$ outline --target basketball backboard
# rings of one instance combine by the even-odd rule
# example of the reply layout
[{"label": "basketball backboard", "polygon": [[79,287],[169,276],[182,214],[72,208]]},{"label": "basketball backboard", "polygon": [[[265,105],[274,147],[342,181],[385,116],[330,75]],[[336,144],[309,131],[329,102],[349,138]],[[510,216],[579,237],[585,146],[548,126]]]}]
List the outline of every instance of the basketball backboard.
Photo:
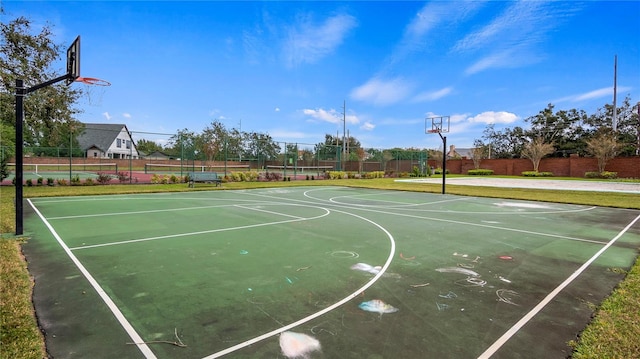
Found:
[{"label": "basketball backboard", "polygon": [[437,116],[435,117],[429,117],[425,119],[425,133],[429,134],[436,133],[448,133],[450,129],[450,116]]},{"label": "basketball backboard", "polygon": [[68,77],[66,80],[66,84],[69,85],[75,81],[80,75],[80,36],[78,36],[67,50],[67,73]]}]

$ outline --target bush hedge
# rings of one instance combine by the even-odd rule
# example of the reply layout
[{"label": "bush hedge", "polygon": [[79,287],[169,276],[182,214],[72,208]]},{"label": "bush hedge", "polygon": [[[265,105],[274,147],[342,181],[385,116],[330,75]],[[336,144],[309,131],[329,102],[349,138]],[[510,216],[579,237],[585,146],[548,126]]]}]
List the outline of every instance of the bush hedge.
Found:
[{"label": "bush hedge", "polygon": [[554,173],[550,172],[545,172],[529,171],[526,171],[521,173],[521,175],[525,177],[552,177]]},{"label": "bush hedge", "polygon": [[470,170],[466,173],[469,175],[479,175],[477,176],[493,175],[494,173],[494,171],[489,169],[472,169],[474,170]]},{"label": "bush hedge", "polygon": [[585,177],[588,178],[592,178],[611,179],[616,179],[617,177],[617,172],[604,171],[602,172],[585,172]]}]

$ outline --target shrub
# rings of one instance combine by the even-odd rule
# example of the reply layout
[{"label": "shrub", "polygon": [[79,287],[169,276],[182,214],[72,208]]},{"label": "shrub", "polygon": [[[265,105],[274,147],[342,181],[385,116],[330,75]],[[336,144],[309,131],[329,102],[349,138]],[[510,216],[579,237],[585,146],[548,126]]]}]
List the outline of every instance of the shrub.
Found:
[{"label": "shrub", "polygon": [[329,179],[344,179],[349,178],[347,173],[343,171],[328,171],[327,174],[328,172]]},{"label": "shrub", "polygon": [[[434,171],[435,174],[442,174],[443,172],[442,168],[436,168]],[[451,173],[450,172],[447,168],[446,173],[447,174]]]},{"label": "shrub", "polygon": [[43,179],[42,177],[38,177],[37,179],[37,183],[40,187],[43,183]]},{"label": "shrub", "polygon": [[60,186],[67,186],[68,184],[66,179],[57,179],[57,184]]},{"label": "shrub", "polygon": [[[152,184],[156,184],[160,183],[160,176],[156,175],[158,174],[153,174],[150,180],[150,181]],[[120,174],[118,174],[120,182],[125,182],[121,179]]]},{"label": "shrub", "polygon": [[54,186],[55,182],[56,181],[52,178],[47,178],[47,185],[50,186]]},{"label": "shrub", "polygon": [[85,184],[83,185],[90,186],[95,184],[93,179],[91,178],[87,178],[84,183]]},{"label": "shrub", "polygon": [[552,177],[554,173],[550,172],[545,172],[529,171],[525,171],[521,173],[522,176],[527,177]]},{"label": "shrub", "polygon": [[472,169],[474,170],[470,170],[466,173],[469,175],[475,175],[482,176],[493,175],[494,173],[494,171],[489,169]]},{"label": "shrub", "polygon": [[27,179],[26,181],[26,185],[29,187],[33,186],[33,180],[31,179]]},{"label": "shrub", "polygon": [[604,171],[602,172],[586,172],[585,175],[586,178],[594,178],[609,179],[613,179],[617,178],[617,172]]},{"label": "shrub", "polygon": [[[122,183],[123,183],[130,179],[129,178],[128,174],[125,172],[118,172],[117,174],[119,182]],[[154,174],[154,176],[158,176],[156,175]]]},{"label": "shrub", "polygon": [[265,172],[265,179],[268,181],[280,181],[280,180],[282,176],[280,173],[274,172]]},{"label": "shrub", "polygon": [[421,173],[419,167],[417,166],[413,166],[411,176],[414,177],[421,177]]},{"label": "shrub", "polygon": [[100,184],[105,185],[109,183],[111,179],[111,177],[109,174],[101,172],[100,171],[97,175],[97,177],[96,181]]},{"label": "shrub", "polygon": [[385,172],[383,171],[371,171],[373,172],[368,172],[365,174],[365,178],[369,179],[378,178],[384,178],[385,174]]},{"label": "shrub", "polygon": [[179,183],[179,181],[178,176],[177,176],[173,174],[172,174],[169,179],[170,183],[176,184],[174,183]]},{"label": "shrub", "polygon": [[70,181],[72,186],[80,185],[81,183],[80,176],[76,174],[72,177],[71,177]]}]

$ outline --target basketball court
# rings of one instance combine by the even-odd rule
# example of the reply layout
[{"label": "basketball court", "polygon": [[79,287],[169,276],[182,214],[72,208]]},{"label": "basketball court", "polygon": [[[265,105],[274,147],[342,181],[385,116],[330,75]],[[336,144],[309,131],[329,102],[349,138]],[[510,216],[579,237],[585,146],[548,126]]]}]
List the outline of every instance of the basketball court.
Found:
[{"label": "basketball court", "polygon": [[31,274],[35,277],[34,302],[52,357],[201,358],[287,358],[284,343],[293,338],[304,338],[293,344],[307,347],[308,358],[419,358],[446,357],[479,358],[566,357],[572,352],[568,344],[590,321],[593,310],[622,279],[635,260],[640,242],[640,211],[576,205],[326,186],[266,189],[30,199],[26,205],[25,222],[31,239],[23,246]]}]

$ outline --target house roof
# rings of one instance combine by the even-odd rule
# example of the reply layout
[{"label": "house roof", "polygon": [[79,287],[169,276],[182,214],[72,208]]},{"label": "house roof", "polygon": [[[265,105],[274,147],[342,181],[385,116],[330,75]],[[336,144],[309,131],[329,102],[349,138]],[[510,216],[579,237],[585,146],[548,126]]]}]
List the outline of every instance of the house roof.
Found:
[{"label": "house roof", "polygon": [[86,151],[88,149],[92,147],[96,147],[102,151],[106,152],[124,127],[128,131],[125,124],[109,124],[85,123],[84,131],[78,137],[78,142],[81,148]]}]

